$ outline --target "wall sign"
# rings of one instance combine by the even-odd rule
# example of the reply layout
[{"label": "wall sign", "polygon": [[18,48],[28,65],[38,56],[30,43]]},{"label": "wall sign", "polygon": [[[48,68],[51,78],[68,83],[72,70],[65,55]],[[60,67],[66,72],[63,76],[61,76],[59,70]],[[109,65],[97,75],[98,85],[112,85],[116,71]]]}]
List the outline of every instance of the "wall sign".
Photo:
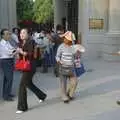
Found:
[{"label": "wall sign", "polygon": [[89,29],[103,29],[104,27],[104,19],[101,19],[89,18]]}]

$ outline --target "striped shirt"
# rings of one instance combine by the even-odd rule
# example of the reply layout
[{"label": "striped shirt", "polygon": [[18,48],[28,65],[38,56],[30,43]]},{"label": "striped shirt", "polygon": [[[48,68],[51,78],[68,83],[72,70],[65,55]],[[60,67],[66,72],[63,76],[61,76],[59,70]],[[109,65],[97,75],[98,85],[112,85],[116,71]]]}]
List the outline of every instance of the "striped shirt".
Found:
[{"label": "striped shirt", "polygon": [[61,44],[58,48],[56,56],[56,61],[61,63],[63,66],[68,67],[72,67],[73,65],[73,51],[72,53],[73,49],[72,51],[72,46],[65,46],[64,42],[63,44]]}]

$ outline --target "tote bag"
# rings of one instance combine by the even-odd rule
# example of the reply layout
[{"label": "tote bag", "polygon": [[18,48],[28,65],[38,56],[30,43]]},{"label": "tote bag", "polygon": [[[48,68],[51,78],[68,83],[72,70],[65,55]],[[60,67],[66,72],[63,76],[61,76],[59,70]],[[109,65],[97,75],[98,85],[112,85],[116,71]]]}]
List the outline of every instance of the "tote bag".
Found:
[{"label": "tote bag", "polygon": [[81,62],[81,66],[80,67],[76,67],[74,68],[76,77],[79,77],[86,72],[83,64]]}]

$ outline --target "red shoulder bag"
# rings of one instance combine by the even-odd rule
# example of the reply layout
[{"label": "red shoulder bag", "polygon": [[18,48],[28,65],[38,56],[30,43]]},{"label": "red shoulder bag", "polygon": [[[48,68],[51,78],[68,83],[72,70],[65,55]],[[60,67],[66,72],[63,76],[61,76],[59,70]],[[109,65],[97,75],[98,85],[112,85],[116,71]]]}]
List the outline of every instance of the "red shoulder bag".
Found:
[{"label": "red shoulder bag", "polygon": [[19,71],[23,71],[27,72],[31,71],[31,64],[29,60],[25,59],[25,57],[22,58],[24,59],[20,59],[16,60],[15,66],[15,70]]}]

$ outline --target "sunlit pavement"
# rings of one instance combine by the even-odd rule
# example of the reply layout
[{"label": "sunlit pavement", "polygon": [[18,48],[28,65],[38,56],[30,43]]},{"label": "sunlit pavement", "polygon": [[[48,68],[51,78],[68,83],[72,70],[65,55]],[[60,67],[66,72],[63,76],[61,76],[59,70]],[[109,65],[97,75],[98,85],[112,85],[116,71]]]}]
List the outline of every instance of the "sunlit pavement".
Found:
[{"label": "sunlit pavement", "polygon": [[[76,91],[76,99],[68,104],[64,104],[60,99],[59,80],[54,77],[52,69],[51,68],[48,74],[41,74],[38,68],[38,70],[34,78],[34,81],[37,86],[43,90],[49,95],[44,103],[39,103],[37,97],[33,95],[29,90],[28,93],[28,99],[29,111],[26,112],[22,114],[17,115],[16,113],[17,97],[14,102],[5,102],[1,100],[0,105],[0,120],[119,120],[120,118],[120,105],[119,107],[116,103],[116,99],[120,96],[120,62],[107,62],[100,60],[96,60],[87,62],[89,61],[84,62],[87,72],[80,78],[77,90]],[[20,79],[20,73],[15,73],[13,89],[13,94],[17,93]],[[0,73],[0,78],[1,84],[0,84],[2,87],[2,73]]]}]

